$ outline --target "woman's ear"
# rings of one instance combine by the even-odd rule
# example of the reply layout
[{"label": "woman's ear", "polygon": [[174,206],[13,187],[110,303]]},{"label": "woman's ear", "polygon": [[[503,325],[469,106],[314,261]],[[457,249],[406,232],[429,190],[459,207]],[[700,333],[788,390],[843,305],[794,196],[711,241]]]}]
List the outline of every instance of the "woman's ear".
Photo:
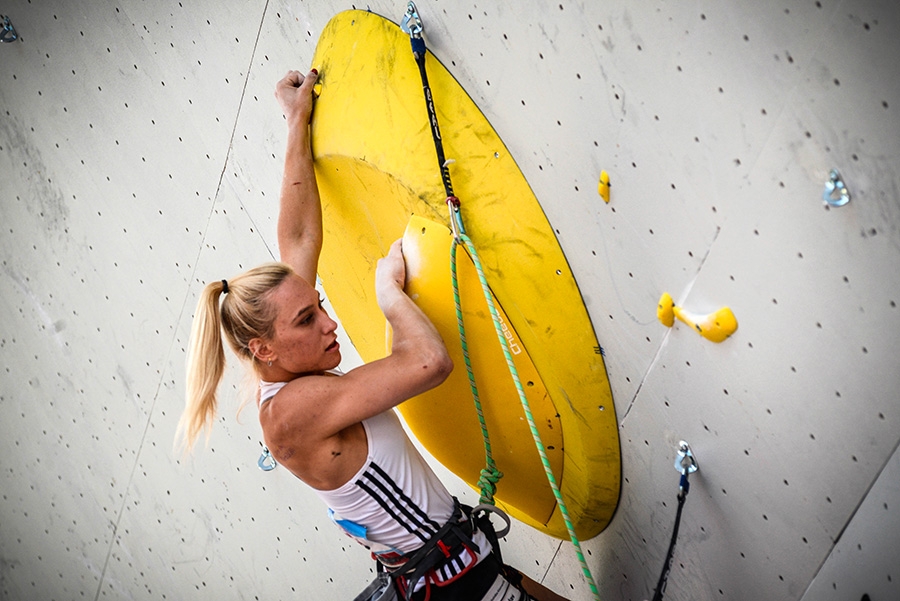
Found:
[{"label": "woman's ear", "polygon": [[263,363],[268,363],[275,360],[276,356],[269,344],[260,338],[253,338],[248,342],[248,347],[255,358]]}]

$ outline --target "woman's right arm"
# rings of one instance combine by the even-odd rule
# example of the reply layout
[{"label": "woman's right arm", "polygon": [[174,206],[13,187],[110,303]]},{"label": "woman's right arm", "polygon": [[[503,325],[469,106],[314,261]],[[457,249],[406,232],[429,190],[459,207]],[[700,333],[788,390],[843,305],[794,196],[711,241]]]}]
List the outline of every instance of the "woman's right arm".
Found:
[{"label": "woman's right arm", "polygon": [[324,440],[363,420],[383,412],[442,383],[453,369],[453,364],[441,337],[428,318],[404,292],[405,270],[400,244],[398,240],[392,246],[387,256],[379,261],[376,272],[376,297],[393,333],[391,350],[388,356],[353,369],[340,378],[311,376],[298,378],[286,386],[272,402],[269,435],[279,435],[278,445],[285,446],[291,439]]}]

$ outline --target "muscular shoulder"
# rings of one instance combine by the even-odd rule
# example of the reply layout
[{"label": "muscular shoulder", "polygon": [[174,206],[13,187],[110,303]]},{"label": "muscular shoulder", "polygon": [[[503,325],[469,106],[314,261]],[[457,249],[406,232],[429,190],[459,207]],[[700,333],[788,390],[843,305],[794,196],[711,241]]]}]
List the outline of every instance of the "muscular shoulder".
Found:
[{"label": "muscular shoulder", "polygon": [[284,387],[269,401],[260,408],[260,421],[266,443],[276,460],[308,484],[319,489],[331,489],[343,483],[358,469],[366,454],[366,436],[361,423],[353,424],[336,431],[328,425],[330,410],[329,395],[333,390],[336,378],[332,376],[307,376],[293,381]]},{"label": "muscular shoulder", "polygon": [[327,398],[329,394],[329,380],[334,376],[328,375],[312,375],[297,378],[286,384],[270,399],[261,405],[259,416],[260,422],[267,441],[277,442],[278,437],[287,436],[294,438],[300,435],[316,437],[316,424],[321,422],[323,413],[328,409]]}]

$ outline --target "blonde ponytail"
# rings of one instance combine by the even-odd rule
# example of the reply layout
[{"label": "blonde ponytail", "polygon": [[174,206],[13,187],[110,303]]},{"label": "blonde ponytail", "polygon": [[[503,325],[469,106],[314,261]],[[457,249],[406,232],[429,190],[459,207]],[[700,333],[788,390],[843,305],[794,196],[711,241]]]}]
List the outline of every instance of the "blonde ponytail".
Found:
[{"label": "blonde ponytail", "polygon": [[[223,330],[230,346],[237,356],[255,367],[256,359],[248,345],[253,338],[271,339],[275,313],[268,300],[268,293],[279,285],[285,278],[294,273],[290,267],[282,263],[269,263],[253,269],[231,280],[210,283],[202,290],[193,322],[187,359],[186,380],[186,405],[177,429],[185,454],[189,453],[204,429],[208,440],[217,409],[217,388],[225,370],[225,358],[222,339]],[[225,294],[220,306],[220,297]]]},{"label": "blonde ponytail", "polygon": [[202,430],[207,429],[207,440],[210,428],[216,412],[217,403],[216,390],[225,368],[225,359],[221,336],[221,322],[219,312],[219,298],[225,286],[225,282],[216,282],[207,285],[201,292],[193,322],[187,358],[186,380],[187,384],[186,406],[180,421],[178,432],[183,435],[184,452],[189,454]]}]

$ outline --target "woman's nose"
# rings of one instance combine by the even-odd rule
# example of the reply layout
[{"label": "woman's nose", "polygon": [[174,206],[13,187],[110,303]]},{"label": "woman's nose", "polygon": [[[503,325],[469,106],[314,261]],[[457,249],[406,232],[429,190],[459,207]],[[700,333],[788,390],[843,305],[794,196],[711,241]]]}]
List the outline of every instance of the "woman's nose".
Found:
[{"label": "woman's nose", "polygon": [[337,328],[337,322],[334,320],[326,313],[326,319],[325,324],[327,333],[333,333]]}]

